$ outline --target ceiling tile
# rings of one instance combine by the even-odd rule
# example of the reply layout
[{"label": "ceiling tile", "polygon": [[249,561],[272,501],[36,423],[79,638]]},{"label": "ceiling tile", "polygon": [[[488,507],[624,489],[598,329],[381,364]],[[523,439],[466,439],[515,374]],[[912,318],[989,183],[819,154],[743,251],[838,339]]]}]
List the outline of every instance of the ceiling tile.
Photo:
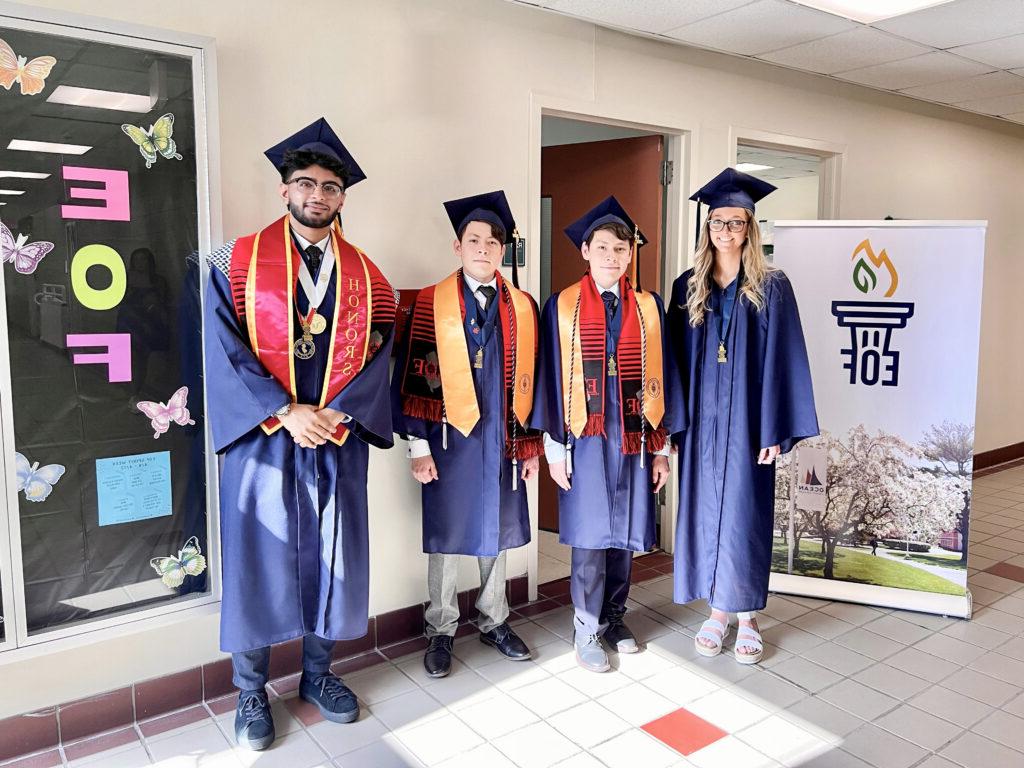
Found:
[{"label": "ceiling tile", "polygon": [[927,53],[930,49],[924,46],[904,40],[868,27],[861,27],[846,32],[765,54],[759,57],[767,61],[810,71],[827,74],[899,60]]},{"label": "ceiling tile", "polygon": [[667,36],[692,44],[738,54],[753,55],[788,47],[855,28],[856,24],[840,17],[777,0],[760,0],[754,3],[666,32]]},{"label": "ceiling tile", "polygon": [[545,6],[566,14],[575,16],[601,24],[606,24],[622,28],[658,34],[750,3],[752,0],[687,0],[683,2],[676,0],[644,0],[640,3],[629,0],[549,0]]},{"label": "ceiling tile", "polygon": [[979,75],[990,71],[991,67],[943,52],[936,51],[911,58],[874,66],[836,73],[836,77],[864,85],[891,90],[896,90],[950,81]]},{"label": "ceiling tile", "polygon": [[1019,112],[1013,114],[1005,115],[1001,116],[1005,119],[1015,122],[1024,124],[1024,112]]},{"label": "ceiling tile", "polygon": [[1000,71],[978,76],[942,83],[906,89],[901,91],[904,95],[950,104],[970,100],[1024,93],[1024,77],[1019,77],[1008,72]]},{"label": "ceiling tile", "polygon": [[971,111],[992,115],[1005,115],[1024,111],[1024,91],[1020,94],[971,100],[954,104],[954,106]]},{"label": "ceiling tile", "polygon": [[990,40],[1024,32],[1024,3],[1020,0],[957,0],[945,4],[874,23],[874,27],[888,31],[911,40],[943,49]]},{"label": "ceiling tile", "polygon": [[1024,33],[986,42],[952,48],[949,52],[1001,69],[1010,69],[1018,67],[1024,67]]}]

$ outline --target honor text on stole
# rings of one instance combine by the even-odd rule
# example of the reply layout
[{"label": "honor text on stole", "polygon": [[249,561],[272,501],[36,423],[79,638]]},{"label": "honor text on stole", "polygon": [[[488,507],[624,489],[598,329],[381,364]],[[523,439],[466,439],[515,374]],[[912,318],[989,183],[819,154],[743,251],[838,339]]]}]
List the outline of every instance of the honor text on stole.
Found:
[{"label": "honor text on stole", "polygon": [[[338,329],[345,340],[342,370],[343,375],[351,375],[353,368],[356,363],[356,343],[359,339],[359,327],[367,326],[368,320],[365,307],[362,301],[362,282],[359,278],[347,277],[347,284],[348,293],[342,310],[344,314],[344,327],[342,331],[341,322]],[[369,328],[365,327],[368,335]]]}]

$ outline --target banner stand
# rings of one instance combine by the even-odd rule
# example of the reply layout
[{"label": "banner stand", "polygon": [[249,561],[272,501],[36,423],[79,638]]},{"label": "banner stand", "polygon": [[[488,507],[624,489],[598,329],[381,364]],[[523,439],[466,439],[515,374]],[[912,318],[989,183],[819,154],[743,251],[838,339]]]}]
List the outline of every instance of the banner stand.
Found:
[{"label": "banner stand", "polygon": [[807,577],[773,572],[770,576],[769,592],[830,601],[847,602],[889,608],[935,614],[951,617],[969,619],[972,615],[972,598],[969,590],[962,596],[941,594],[850,582]]}]

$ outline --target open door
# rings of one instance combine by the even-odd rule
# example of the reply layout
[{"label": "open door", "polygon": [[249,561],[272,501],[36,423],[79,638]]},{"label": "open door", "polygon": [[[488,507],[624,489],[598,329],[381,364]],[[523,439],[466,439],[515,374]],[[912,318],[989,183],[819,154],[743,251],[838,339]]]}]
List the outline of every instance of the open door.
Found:
[{"label": "open door", "polygon": [[[608,195],[615,195],[649,240],[640,252],[641,284],[648,289],[658,290],[661,286],[663,225],[663,183],[664,139],[660,134],[640,137],[550,146],[542,148],[541,196],[551,200],[551,246],[550,291],[556,292],[576,282],[586,272],[586,263],[562,230]],[[557,488],[546,470],[540,473],[538,518],[540,530],[558,531]]]}]

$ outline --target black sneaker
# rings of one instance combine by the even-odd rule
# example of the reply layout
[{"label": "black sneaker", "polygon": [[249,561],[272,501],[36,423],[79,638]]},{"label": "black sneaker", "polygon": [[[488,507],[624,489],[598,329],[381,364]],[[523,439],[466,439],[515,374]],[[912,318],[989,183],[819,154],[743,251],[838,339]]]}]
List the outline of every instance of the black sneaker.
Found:
[{"label": "black sneaker", "polygon": [[329,721],[339,723],[351,723],[359,717],[359,706],[355,694],[337,677],[328,673],[314,677],[310,676],[304,671],[300,680],[299,697],[317,706],[322,716]]},{"label": "black sneaker", "polygon": [[623,621],[625,609],[608,609],[606,613],[607,628],[602,637],[610,646],[618,652],[627,654],[640,652],[640,647],[633,633]]},{"label": "black sneaker", "polygon": [[254,751],[262,751],[271,746],[275,739],[275,730],[267,694],[262,690],[240,692],[238,701],[234,726],[236,741],[238,745]]}]

